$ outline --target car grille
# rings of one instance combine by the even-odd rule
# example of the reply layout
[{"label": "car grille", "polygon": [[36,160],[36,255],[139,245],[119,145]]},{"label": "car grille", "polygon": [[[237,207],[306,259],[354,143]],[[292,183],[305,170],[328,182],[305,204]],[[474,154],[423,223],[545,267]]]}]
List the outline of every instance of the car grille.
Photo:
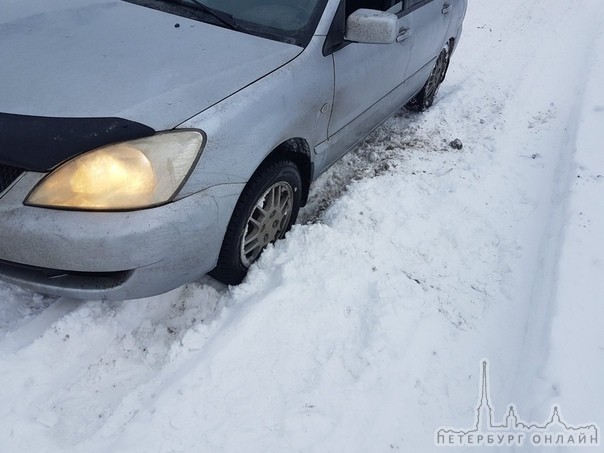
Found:
[{"label": "car grille", "polygon": [[6,165],[0,164],[0,194],[4,192],[23,172],[24,170],[14,167]]}]

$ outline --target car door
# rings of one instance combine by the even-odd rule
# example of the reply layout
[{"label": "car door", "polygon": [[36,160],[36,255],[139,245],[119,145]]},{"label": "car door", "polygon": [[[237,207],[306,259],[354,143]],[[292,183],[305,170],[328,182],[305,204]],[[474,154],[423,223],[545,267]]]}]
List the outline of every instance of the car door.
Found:
[{"label": "car door", "polygon": [[430,75],[436,59],[446,41],[446,35],[451,19],[452,4],[458,0],[404,0],[404,7],[402,17],[406,17],[414,36],[414,44],[413,51],[410,56],[407,73],[407,85],[415,92],[420,90]]},{"label": "car door", "polygon": [[[335,75],[334,100],[328,130],[329,139],[317,152],[326,151],[325,161],[326,165],[334,161],[403,104],[405,99],[404,82],[408,62],[412,53],[413,35],[404,35],[410,26],[408,17],[400,17],[399,22],[400,35],[398,41],[390,44],[369,44],[350,42],[343,42],[332,51]],[[360,8],[378,9],[398,14],[403,11],[403,2],[394,0],[342,0],[341,9],[345,3],[345,12],[339,11],[342,21],[349,14]]]}]

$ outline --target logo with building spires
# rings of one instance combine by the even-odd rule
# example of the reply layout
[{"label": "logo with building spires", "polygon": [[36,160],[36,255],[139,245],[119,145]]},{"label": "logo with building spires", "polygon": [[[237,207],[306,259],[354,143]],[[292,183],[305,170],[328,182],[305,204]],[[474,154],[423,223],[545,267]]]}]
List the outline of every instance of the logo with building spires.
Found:
[{"label": "logo with building spires", "polygon": [[507,413],[502,423],[495,423],[493,415],[493,409],[489,399],[488,376],[488,360],[483,360],[481,364],[482,377],[478,403],[476,408],[475,425],[471,428],[461,429],[442,427],[435,431],[435,445],[440,446],[447,446],[451,447],[460,446],[466,447],[503,446],[521,446],[528,440],[531,445],[540,447],[581,446],[599,446],[598,427],[597,423],[591,423],[580,426],[570,425],[562,418],[559,406],[553,406],[550,418],[542,424],[529,424],[523,421],[518,417],[515,406],[511,403],[508,407]]}]

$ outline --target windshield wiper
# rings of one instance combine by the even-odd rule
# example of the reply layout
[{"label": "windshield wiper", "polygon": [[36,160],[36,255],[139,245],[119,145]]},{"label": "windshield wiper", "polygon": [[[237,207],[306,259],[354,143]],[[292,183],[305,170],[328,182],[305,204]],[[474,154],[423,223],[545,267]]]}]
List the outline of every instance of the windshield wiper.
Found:
[{"label": "windshield wiper", "polygon": [[170,3],[177,3],[183,5],[189,5],[193,6],[218,20],[220,22],[230,28],[237,31],[242,30],[239,24],[230,14],[217,10],[206,5],[197,0],[169,0]]}]

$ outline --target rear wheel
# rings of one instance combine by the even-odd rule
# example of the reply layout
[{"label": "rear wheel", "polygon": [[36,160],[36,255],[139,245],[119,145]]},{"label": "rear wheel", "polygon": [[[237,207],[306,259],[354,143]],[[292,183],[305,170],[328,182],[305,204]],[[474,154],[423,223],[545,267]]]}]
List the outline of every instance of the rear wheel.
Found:
[{"label": "rear wheel", "polygon": [[251,264],[256,261],[267,245],[281,239],[295,221],[301,204],[302,181],[298,168],[293,162],[286,160],[279,160],[260,168],[252,177],[244,189],[233,212],[222,246],[216,268],[209,275],[227,284],[239,284],[245,276]]},{"label": "rear wheel", "polygon": [[431,107],[440,86],[446,75],[450,60],[449,45],[442,49],[437,59],[434,67],[429,77],[421,91],[410,100],[406,106],[406,108],[416,111],[423,111]]}]

